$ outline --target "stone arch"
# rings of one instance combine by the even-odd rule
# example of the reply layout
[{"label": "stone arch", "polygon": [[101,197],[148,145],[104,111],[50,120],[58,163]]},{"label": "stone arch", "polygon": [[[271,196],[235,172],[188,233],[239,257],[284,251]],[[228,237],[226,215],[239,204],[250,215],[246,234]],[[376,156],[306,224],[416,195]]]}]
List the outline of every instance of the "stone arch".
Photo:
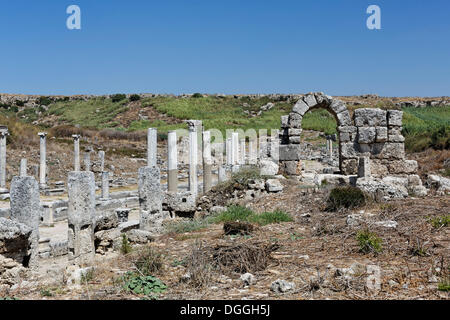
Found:
[{"label": "stone arch", "polygon": [[325,109],[335,118],[337,125],[337,132],[339,139],[339,146],[338,150],[339,156],[339,167],[342,172],[348,171],[343,168],[343,160],[341,148],[341,137],[354,131],[355,128],[348,109],[344,102],[322,93],[311,93],[306,95],[297,101],[289,115],[283,116],[281,120],[282,126],[281,130],[280,161],[283,171],[289,174],[298,174],[301,169],[298,167],[301,159],[299,155],[300,151],[300,137],[302,130],[302,121],[303,117],[308,111],[316,109]]}]

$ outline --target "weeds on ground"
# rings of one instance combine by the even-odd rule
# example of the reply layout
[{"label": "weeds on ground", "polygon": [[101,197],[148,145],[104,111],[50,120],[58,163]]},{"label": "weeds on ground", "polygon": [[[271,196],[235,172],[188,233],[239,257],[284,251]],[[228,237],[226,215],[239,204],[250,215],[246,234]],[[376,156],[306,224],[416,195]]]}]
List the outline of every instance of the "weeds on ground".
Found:
[{"label": "weeds on ground", "polygon": [[145,247],[145,248],[138,250],[134,256],[133,263],[135,267],[141,275],[146,276],[152,275],[162,269],[163,265],[163,254],[150,247]]},{"label": "weeds on ground", "polygon": [[131,246],[127,237],[126,234],[122,234],[122,241],[120,251],[123,254],[127,254],[131,252],[132,250],[132,246]]},{"label": "weeds on ground", "polygon": [[351,209],[363,206],[366,202],[366,197],[364,193],[360,189],[355,187],[348,186],[346,187],[337,187],[332,189],[327,199],[326,204],[326,211],[336,211],[343,208],[347,209]]},{"label": "weeds on ground", "polygon": [[434,228],[438,229],[443,227],[447,227],[450,223],[450,214],[445,215],[431,218],[430,217],[429,221]]},{"label": "weeds on ground", "polygon": [[207,228],[209,224],[209,220],[207,219],[194,219],[192,220],[183,220],[175,222],[170,222],[165,225],[166,231],[169,233],[176,233],[176,234],[192,232],[201,230]]},{"label": "weeds on ground", "polygon": [[211,218],[213,222],[218,223],[224,222],[237,221],[255,223],[262,226],[269,224],[285,222],[289,222],[293,221],[292,217],[287,213],[283,211],[278,210],[271,212],[266,212],[258,214],[247,208],[240,206],[235,205],[228,207],[228,209],[218,215]]},{"label": "weeds on ground", "polygon": [[376,233],[370,232],[369,230],[365,229],[366,230],[362,230],[358,231],[356,238],[358,242],[360,248],[360,252],[367,253],[373,253],[377,254],[381,252],[382,250],[382,238],[378,237]]}]

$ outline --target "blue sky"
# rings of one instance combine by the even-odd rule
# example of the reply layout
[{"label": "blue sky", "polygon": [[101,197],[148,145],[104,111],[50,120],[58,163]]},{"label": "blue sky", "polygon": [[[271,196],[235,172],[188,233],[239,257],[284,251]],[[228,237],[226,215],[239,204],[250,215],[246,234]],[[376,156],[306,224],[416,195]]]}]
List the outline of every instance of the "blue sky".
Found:
[{"label": "blue sky", "polygon": [[[450,0],[391,0],[387,1],[373,0],[281,0],[275,1],[233,0],[221,1],[184,0],[132,0],[126,1],[104,0],[0,0],[0,92],[34,94],[96,94],[144,92],[161,93],[297,93],[320,91],[333,95],[348,95],[372,93],[387,96],[435,96],[450,95]],[[73,3],[81,8],[82,30],[68,30],[66,26],[66,8]],[[381,7],[381,30],[369,30],[366,26],[366,9],[371,3]]]}]

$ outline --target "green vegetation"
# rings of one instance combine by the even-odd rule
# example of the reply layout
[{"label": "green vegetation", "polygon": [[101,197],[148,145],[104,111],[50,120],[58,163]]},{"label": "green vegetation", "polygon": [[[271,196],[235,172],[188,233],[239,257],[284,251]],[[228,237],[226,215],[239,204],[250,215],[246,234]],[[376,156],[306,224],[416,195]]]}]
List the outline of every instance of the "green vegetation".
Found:
[{"label": "green vegetation", "polygon": [[350,209],[360,207],[366,203],[366,198],[364,193],[360,189],[355,187],[348,186],[346,187],[337,187],[332,189],[328,197],[326,204],[327,204],[326,211],[336,211],[342,208]]},{"label": "green vegetation", "polygon": [[127,254],[131,252],[132,250],[132,248],[126,235],[127,234],[122,234],[122,241],[120,251],[123,254]]},{"label": "green vegetation", "polygon": [[172,222],[168,223],[165,227],[168,233],[176,233],[176,234],[192,232],[202,230],[207,228],[209,224],[209,223],[208,219],[194,219],[192,220],[183,220],[176,222]]},{"label": "green vegetation", "polygon": [[370,231],[366,229],[364,230],[360,230],[357,234],[356,238],[358,242],[360,249],[361,252],[366,253],[371,253],[371,252],[376,254],[381,252],[382,250],[382,239],[378,237],[376,233],[370,232]]},{"label": "green vegetation", "polygon": [[450,214],[445,215],[428,219],[433,227],[437,229],[444,227],[447,227],[450,223]]},{"label": "green vegetation", "polygon": [[124,94],[115,94],[111,96],[111,100],[114,104],[114,102],[118,102],[126,99],[126,95]]},{"label": "green vegetation", "polygon": [[266,212],[258,214],[247,208],[240,206],[230,206],[227,210],[216,216],[212,218],[212,222],[218,223],[232,221],[237,221],[255,223],[261,225],[261,226],[269,224],[294,221],[291,216],[285,212],[278,210],[271,212]]},{"label": "green vegetation", "polygon": [[438,285],[438,289],[439,291],[450,292],[450,277],[448,276],[441,279]]},{"label": "green vegetation", "polygon": [[402,133],[405,137],[405,145],[407,150],[414,152],[422,151],[428,148],[441,149],[450,149],[450,106],[446,106],[444,107],[407,108],[403,109],[404,113],[403,118],[403,129]]},{"label": "green vegetation", "polygon": [[153,299],[157,298],[157,294],[164,292],[168,287],[159,279],[155,277],[150,275],[145,276],[134,272],[127,272],[122,278],[123,283],[123,287],[126,292],[130,292],[139,295],[144,295],[148,297]]},{"label": "green vegetation", "polygon": [[136,261],[135,259],[134,264],[139,273],[145,276],[148,276],[153,274],[161,269],[163,265],[163,256],[161,253],[150,247],[145,247],[137,252],[136,257],[137,255]]}]

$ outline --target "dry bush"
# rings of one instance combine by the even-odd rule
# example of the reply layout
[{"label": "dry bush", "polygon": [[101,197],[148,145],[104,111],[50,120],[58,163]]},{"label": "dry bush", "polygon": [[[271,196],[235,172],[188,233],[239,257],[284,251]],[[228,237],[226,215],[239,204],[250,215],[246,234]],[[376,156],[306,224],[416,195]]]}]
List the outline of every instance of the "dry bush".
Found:
[{"label": "dry bush", "polygon": [[195,288],[200,288],[208,286],[211,282],[213,278],[214,273],[214,269],[211,263],[211,259],[210,257],[209,250],[204,248],[200,242],[196,242],[193,246],[190,254],[185,260],[187,271],[188,276],[185,280],[188,285]]},{"label": "dry bush", "polygon": [[146,131],[127,132],[110,129],[104,129],[99,132],[99,136],[103,138],[109,139],[126,140],[137,141],[141,141],[146,139]]},{"label": "dry bush", "polygon": [[251,243],[244,243],[236,245],[219,245],[212,249],[212,257],[214,264],[221,272],[230,274],[234,272],[238,273],[255,272],[265,270],[271,261],[271,253],[279,248],[279,244]]},{"label": "dry bush", "polygon": [[154,248],[146,246],[146,247],[140,249],[130,255],[130,258],[134,266],[139,272],[141,274],[145,276],[153,275],[162,269],[163,265],[163,257],[162,253],[158,252]]}]

